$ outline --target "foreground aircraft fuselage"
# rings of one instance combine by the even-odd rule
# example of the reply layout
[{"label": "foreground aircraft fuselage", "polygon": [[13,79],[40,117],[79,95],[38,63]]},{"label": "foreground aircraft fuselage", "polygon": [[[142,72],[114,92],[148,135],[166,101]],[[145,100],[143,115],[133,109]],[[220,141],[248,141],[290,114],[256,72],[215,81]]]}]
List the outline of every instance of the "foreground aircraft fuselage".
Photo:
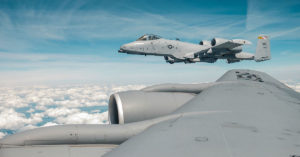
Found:
[{"label": "foreground aircraft fuselage", "polygon": [[196,157],[200,156],[207,157],[300,157],[300,94],[265,73],[249,70],[237,70],[228,71],[215,82],[198,84],[164,84],[151,86],[140,90],[115,93],[110,96],[108,108],[110,124],[105,125],[87,124],[62,125],[40,128],[17,133],[6,137],[0,141],[0,157],[123,157]]},{"label": "foreground aircraft fuselage", "polygon": [[212,41],[202,41],[198,44],[189,43],[176,40],[170,40],[162,38],[156,35],[150,35],[144,35],[137,40],[133,42],[123,45],[118,52],[122,53],[144,55],[149,55],[164,56],[166,62],[171,63],[182,62],[187,63],[204,62],[213,63],[220,59],[226,59],[228,63],[238,62],[242,60],[249,60],[262,61],[271,59],[270,50],[270,46],[268,37],[264,35],[260,35],[258,38],[257,50],[255,55],[250,53],[242,52],[242,46],[246,44],[252,44],[248,40],[238,39],[229,40],[225,39],[217,38],[212,39]]}]

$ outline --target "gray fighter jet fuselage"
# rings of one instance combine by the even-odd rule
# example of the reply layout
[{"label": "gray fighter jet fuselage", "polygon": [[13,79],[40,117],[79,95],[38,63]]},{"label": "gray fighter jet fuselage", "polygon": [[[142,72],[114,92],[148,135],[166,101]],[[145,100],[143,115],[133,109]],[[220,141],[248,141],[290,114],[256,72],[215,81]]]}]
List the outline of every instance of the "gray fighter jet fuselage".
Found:
[{"label": "gray fighter jet fuselage", "polygon": [[268,60],[271,58],[270,51],[270,46],[268,37],[265,35],[259,35],[258,40],[256,54],[246,53],[248,52],[242,52],[242,46],[244,45],[251,44],[251,42],[246,40],[240,39],[234,39],[230,40],[218,38],[215,38],[210,41],[203,40],[198,44],[189,43],[178,40],[170,40],[162,38],[157,35],[147,34],[141,37],[135,41],[127,44],[122,45],[118,52],[122,53],[143,55],[147,55],[164,56],[166,62],[173,64],[173,63],[180,62],[188,63],[203,62],[213,63],[220,59],[227,59],[227,62],[230,63],[238,62],[242,60],[254,60],[258,62]]}]

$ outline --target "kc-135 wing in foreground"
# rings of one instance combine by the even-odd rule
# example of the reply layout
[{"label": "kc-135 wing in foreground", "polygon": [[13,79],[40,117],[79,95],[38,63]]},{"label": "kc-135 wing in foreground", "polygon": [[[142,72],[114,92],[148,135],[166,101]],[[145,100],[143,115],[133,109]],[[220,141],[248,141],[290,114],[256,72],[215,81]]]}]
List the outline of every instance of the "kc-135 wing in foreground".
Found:
[{"label": "kc-135 wing in foreground", "polygon": [[197,156],[216,157],[299,157],[300,153],[300,94],[265,73],[249,70],[230,70],[215,82],[200,84],[164,84],[152,86],[136,91],[119,92],[111,95],[109,102],[109,118],[111,125],[63,125],[39,128],[10,135],[1,140],[0,157],[101,157],[155,157],[159,156],[168,157],[193,157]]}]

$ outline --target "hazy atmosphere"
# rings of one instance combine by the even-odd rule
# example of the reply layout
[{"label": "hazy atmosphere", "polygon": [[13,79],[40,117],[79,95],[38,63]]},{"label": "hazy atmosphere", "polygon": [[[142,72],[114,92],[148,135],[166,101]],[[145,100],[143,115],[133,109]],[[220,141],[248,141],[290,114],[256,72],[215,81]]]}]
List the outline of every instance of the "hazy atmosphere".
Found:
[{"label": "hazy atmosphere", "polygon": [[[61,124],[98,124],[107,123],[107,102],[110,94],[119,91],[140,89],[148,85],[163,83],[197,83],[214,81],[228,70],[237,68],[257,70],[265,72],[300,92],[300,0],[279,1],[275,0],[249,0],[231,1],[213,0],[209,1],[179,0],[170,1],[162,0],[123,0],[119,1],[99,0],[79,0],[75,1],[59,0],[0,0],[0,137],[19,131],[37,127]],[[247,52],[254,53],[258,34],[266,34],[270,36],[272,60],[264,62],[244,61],[228,65],[225,60],[220,60],[213,64],[207,63],[185,64],[166,64],[163,57],[135,56],[117,53],[121,45],[135,40],[146,33],[156,34],[168,39],[180,38],[181,41],[196,43],[204,39],[209,40],[214,37],[229,38],[239,38],[249,40],[254,44],[245,47]]]}]

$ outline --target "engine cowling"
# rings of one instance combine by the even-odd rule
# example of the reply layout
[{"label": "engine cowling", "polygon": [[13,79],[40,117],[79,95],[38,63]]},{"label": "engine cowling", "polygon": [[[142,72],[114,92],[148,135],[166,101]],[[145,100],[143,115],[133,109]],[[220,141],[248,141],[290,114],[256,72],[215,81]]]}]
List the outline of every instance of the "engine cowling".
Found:
[{"label": "engine cowling", "polygon": [[111,124],[123,124],[127,123],[140,121],[154,118],[168,114],[174,111],[180,107],[195,96],[191,93],[169,92],[156,92],[134,91],[127,91],[123,92],[116,93],[111,95],[109,101],[109,120]]},{"label": "engine cowling", "polygon": [[214,38],[211,40],[211,44],[212,46],[219,45],[228,41],[227,39],[218,38]]},{"label": "engine cowling", "polygon": [[253,60],[254,59],[254,55],[250,53],[244,52],[239,52],[241,53],[236,53],[235,56],[237,59],[241,59],[245,60],[249,59],[247,60]]},{"label": "engine cowling", "polygon": [[230,49],[231,53],[240,53],[242,50],[242,46],[237,46],[239,47],[233,47],[235,48]]},{"label": "engine cowling", "polygon": [[211,46],[211,42],[206,40],[201,40],[203,41],[200,41],[199,45],[210,46]]}]

